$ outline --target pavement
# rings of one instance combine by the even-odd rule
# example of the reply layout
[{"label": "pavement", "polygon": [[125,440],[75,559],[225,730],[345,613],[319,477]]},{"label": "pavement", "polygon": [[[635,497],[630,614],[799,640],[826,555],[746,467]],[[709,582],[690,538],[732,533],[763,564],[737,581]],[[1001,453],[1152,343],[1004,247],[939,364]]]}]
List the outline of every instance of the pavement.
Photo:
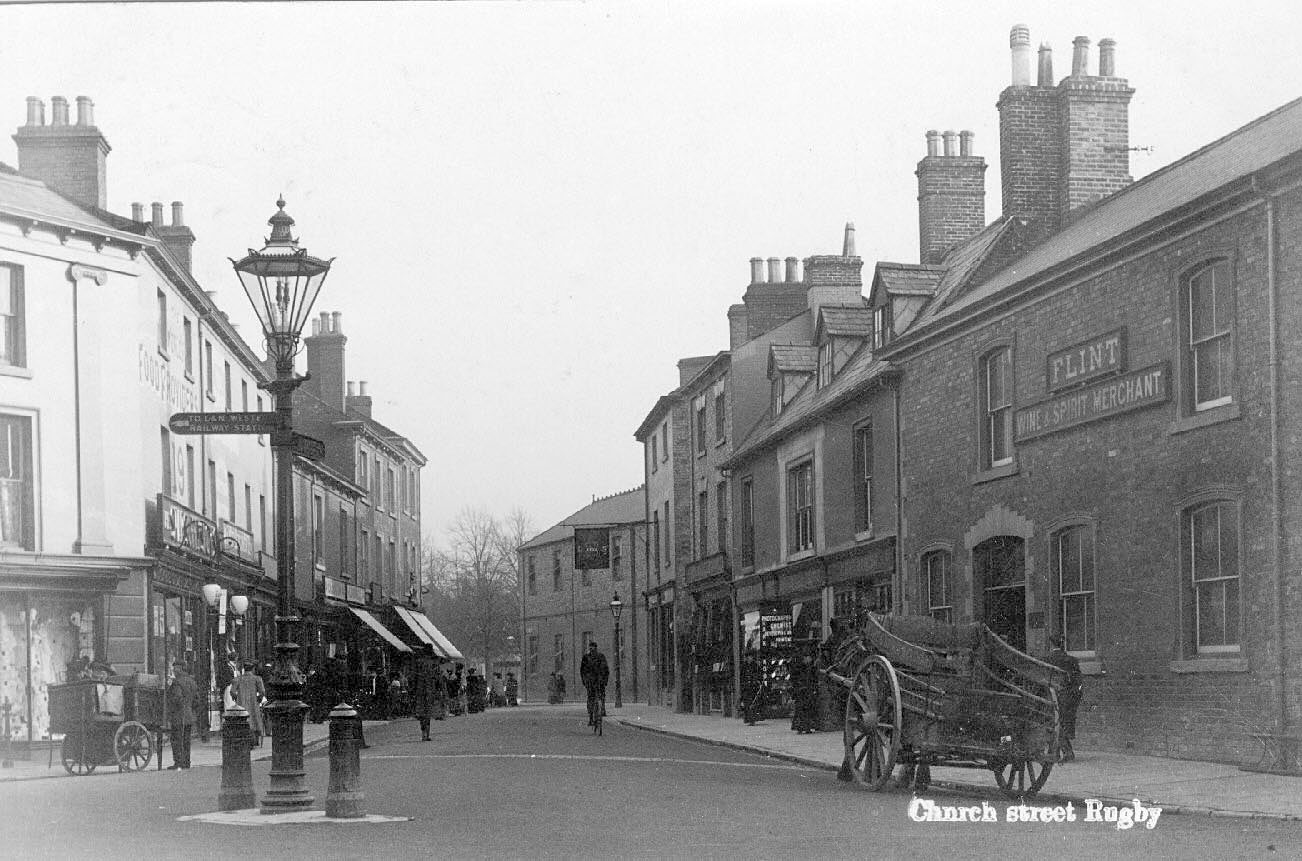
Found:
[{"label": "pavement", "polygon": [[[1164,812],[1284,820],[1302,820],[1302,775],[1283,775],[1246,771],[1234,765],[1077,749],[1075,762],[1056,765],[1036,801],[1055,804],[1096,799],[1108,805],[1131,805],[1135,799],[1147,806],[1158,805]],[[676,713],[664,707],[627,703],[618,709],[608,705],[608,720],[630,727],[764,755],[832,772],[838,770],[843,756],[840,732],[794,733],[787,720],[772,719],[750,726],[735,718]],[[981,770],[933,767],[932,790],[989,794],[997,792],[992,774]],[[32,760],[15,760],[12,768],[0,768],[0,781],[66,777],[56,748],[52,760],[44,750],[34,751]],[[221,742],[215,734],[208,742],[192,742],[193,767],[221,767]],[[308,751],[328,743],[328,723],[306,723],[303,740]],[[262,747],[253,749],[254,761],[270,759],[270,741],[265,739]],[[366,727],[381,726],[386,722],[366,721]]]},{"label": "pavement", "polygon": [[[1302,775],[1284,775],[1245,771],[1235,765],[1077,749],[1075,761],[1056,765],[1035,801],[1056,804],[1096,799],[1107,805],[1131,805],[1136,798],[1145,806],[1158,805],[1164,812],[1261,819],[1302,820]],[[844,756],[840,732],[794,733],[788,720],[771,719],[750,726],[735,718],[675,713],[667,708],[627,703],[618,710],[608,707],[608,718],[626,726],[757,753],[830,771],[837,771]],[[932,788],[962,792],[997,792],[992,773],[982,770],[932,767]]]},{"label": "pavement", "polygon": [[[33,750],[30,759],[13,759],[13,767],[0,767],[0,782],[22,780],[43,779],[70,776],[63,767],[57,743],[51,752],[43,747]],[[191,767],[213,767],[220,768],[222,755],[220,734],[212,733],[207,742],[194,738],[191,747]],[[304,726],[304,747],[306,752],[329,743],[329,722],[315,723],[307,722]],[[252,761],[271,760],[270,738],[266,737],[261,746],[252,749]],[[171,764],[170,747],[166,746],[163,753],[164,767]],[[387,725],[387,721],[364,721],[365,728]],[[148,765],[147,770],[156,770],[159,766],[156,750],[155,755]],[[113,770],[116,766],[99,766],[96,771]]]}]

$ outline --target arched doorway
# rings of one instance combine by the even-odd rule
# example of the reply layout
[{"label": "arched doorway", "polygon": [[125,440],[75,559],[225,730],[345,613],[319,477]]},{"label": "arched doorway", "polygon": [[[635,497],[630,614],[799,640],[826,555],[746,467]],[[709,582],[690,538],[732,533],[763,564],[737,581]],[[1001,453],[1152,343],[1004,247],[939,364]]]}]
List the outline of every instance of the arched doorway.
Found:
[{"label": "arched doorway", "polygon": [[1022,651],[1026,651],[1025,541],[1018,536],[1002,535],[992,537],[976,545],[972,550],[973,580],[981,602],[980,620],[1012,646]]}]

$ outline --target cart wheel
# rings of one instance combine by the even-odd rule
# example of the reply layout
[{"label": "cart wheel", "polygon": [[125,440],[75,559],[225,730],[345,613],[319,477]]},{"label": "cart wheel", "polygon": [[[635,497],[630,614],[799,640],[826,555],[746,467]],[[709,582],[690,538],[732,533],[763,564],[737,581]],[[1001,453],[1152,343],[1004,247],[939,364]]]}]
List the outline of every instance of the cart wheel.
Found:
[{"label": "cart wheel", "polygon": [[127,772],[143,770],[151,761],[153,752],[149,730],[141,723],[134,721],[128,721],[119,726],[114,735],[114,751],[120,771]]},{"label": "cart wheel", "polygon": [[1044,785],[1052,770],[1053,762],[1026,759],[1016,762],[1010,762],[1002,760],[991,760],[990,765],[999,788],[1008,796],[1014,798],[1033,797]]},{"label": "cart wheel", "polygon": [[72,776],[83,776],[91,774],[96,769],[96,764],[90,761],[85,748],[84,737],[78,734],[69,733],[64,737],[61,748],[61,757],[65,770]]},{"label": "cart wheel", "polygon": [[887,659],[874,654],[863,664],[856,674],[847,699],[844,730],[845,761],[855,782],[874,791],[881,789],[890,778],[900,750],[902,731],[902,714],[900,688],[894,669]]}]

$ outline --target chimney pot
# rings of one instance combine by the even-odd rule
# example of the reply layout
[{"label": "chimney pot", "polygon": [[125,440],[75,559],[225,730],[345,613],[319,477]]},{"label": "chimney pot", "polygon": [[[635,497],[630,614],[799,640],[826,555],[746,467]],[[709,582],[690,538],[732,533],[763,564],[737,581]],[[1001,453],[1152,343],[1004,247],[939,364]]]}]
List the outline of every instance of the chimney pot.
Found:
[{"label": "chimney pot", "polygon": [[320,326],[320,334],[328,334],[330,330],[330,321],[329,312],[322,311],[319,316]]},{"label": "chimney pot", "polygon": [[1116,41],[1110,38],[1105,38],[1099,41],[1099,75],[1105,77],[1111,77],[1115,76],[1115,57]]},{"label": "chimney pot", "polygon": [[359,381],[358,384],[358,395],[364,397],[368,395],[368,381]]},{"label": "chimney pot", "polygon": [[180,201],[173,201],[171,205],[172,211],[172,227],[180,227],[184,226],[183,211],[183,203]]},{"label": "chimney pot", "polygon": [[785,262],[786,282],[795,283],[799,281],[797,270],[798,260],[796,257],[786,257]]},{"label": "chimney pot", "polygon": [[960,132],[960,155],[964,157],[972,157],[974,133],[969,130],[964,130]]},{"label": "chimney pot", "polygon": [[27,108],[27,120],[26,124],[29,126],[44,126],[45,122],[45,111],[43,101],[38,97],[31,96],[26,98]]},{"label": "chimney pot", "polygon": [[1088,76],[1088,59],[1091,40],[1085,36],[1077,36],[1073,41],[1072,77]]},{"label": "chimney pot", "polygon": [[321,328],[320,320],[317,318],[311,318],[311,331],[313,336],[316,336],[320,334]]},{"label": "chimney pot", "polygon": [[958,156],[957,140],[958,136],[956,131],[951,130],[947,130],[943,133],[944,145],[944,155],[948,157]]},{"label": "chimney pot", "polygon": [[941,156],[941,139],[940,132],[936,130],[930,130],[926,132],[927,148],[927,156]]},{"label": "chimney pot", "polygon": [[342,334],[341,321],[341,312],[336,311],[332,313],[332,325],[331,330],[333,334]]},{"label": "chimney pot", "polygon": [[1031,52],[1029,28],[1024,24],[1018,24],[1013,26],[1010,32],[1011,64],[1011,84],[1015,87],[1030,86],[1030,73],[1029,69]]},{"label": "chimney pot", "polygon": [[64,126],[68,125],[68,104],[66,98],[61,96],[55,96],[51,98],[52,112],[52,126]]},{"label": "chimney pot", "polygon": [[151,204],[152,214],[151,223],[156,228],[164,226],[163,213],[163,204],[160,202],[154,202]]},{"label": "chimney pot", "polygon": [[1038,86],[1045,87],[1053,86],[1053,67],[1052,46],[1047,42],[1042,42],[1039,48],[1038,61],[1038,78],[1037,82]]},{"label": "chimney pot", "polygon": [[348,381],[346,385],[347,385],[347,395],[350,397],[354,397],[356,394],[356,384],[352,381]]},{"label": "chimney pot", "polygon": [[768,281],[771,283],[777,283],[781,281],[781,262],[779,258],[771,256],[768,260]]},{"label": "chimney pot", "polygon": [[856,256],[855,243],[855,227],[853,222],[847,222],[845,226],[843,244],[843,257],[852,257]]},{"label": "chimney pot", "polygon": [[751,275],[750,280],[753,285],[764,282],[763,269],[763,260],[759,257],[752,257],[750,260]]},{"label": "chimney pot", "polygon": [[144,222],[144,207],[143,203],[137,202],[133,202],[131,205],[132,220],[138,222]]},{"label": "chimney pot", "polygon": [[93,109],[93,102],[89,97],[83,96],[76,97],[77,105],[77,125],[83,127],[94,126]]}]

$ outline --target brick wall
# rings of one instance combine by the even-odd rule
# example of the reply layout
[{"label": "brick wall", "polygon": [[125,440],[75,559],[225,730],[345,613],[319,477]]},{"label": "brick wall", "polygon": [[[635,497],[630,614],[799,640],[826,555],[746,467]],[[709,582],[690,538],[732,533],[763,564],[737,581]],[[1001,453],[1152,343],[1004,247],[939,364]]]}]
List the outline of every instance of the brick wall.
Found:
[{"label": "brick wall", "polygon": [[1097,201],[1131,183],[1129,168],[1128,106],[1134,92],[1122,78],[1070,77],[1063,80],[1058,89],[1061,105],[1059,119],[1063,144],[1061,150],[1062,163],[1058,198],[1062,216],[1078,208]]},{"label": "brick wall", "polygon": [[[1251,733],[1274,729],[1277,658],[1274,619],[1266,278],[1264,222],[1259,206],[1002,315],[938,346],[902,358],[904,461],[906,484],[905,571],[916,613],[920,549],[937,540],[953,544],[956,616],[969,619],[980,600],[974,594],[969,546],[975,524],[999,510],[1030,523],[1026,546],[1027,610],[1044,612],[1046,625],[1053,626],[1049,535],[1056,521],[1080,515],[1096,528],[1098,667],[1107,674],[1089,676],[1079,726],[1081,747],[1230,761],[1254,758]],[[1015,406],[1044,399],[1046,355],[1121,326],[1127,330],[1130,370],[1177,358],[1177,283],[1188,268],[1216,254],[1230,255],[1236,277],[1236,395],[1240,417],[1184,430],[1177,399],[1017,444],[1014,475],[978,481],[974,369],[985,345],[1003,338],[1014,350]],[[1242,670],[1176,672],[1184,654],[1179,609],[1181,588],[1179,505],[1192,492],[1221,485],[1241,494]],[[1293,427],[1302,411],[1302,349],[1284,338],[1281,427]],[[1285,474],[1287,551],[1297,559],[1301,487],[1292,470]],[[1287,240],[1302,230],[1302,201],[1292,192],[1280,200],[1277,235]],[[1280,284],[1302,279],[1302,255],[1296,243],[1281,250]],[[1284,290],[1283,333],[1302,325],[1302,304]],[[1299,607],[1299,578],[1287,560],[1289,608]],[[1296,463],[1301,455],[1297,434],[1285,434],[1284,462]],[[1029,650],[1044,653],[1047,628],[1028,628]],[[1301,662],[1295,641],[1287,658],[1295,679]],[[1296,727],[1298,698],[1290,691],[1289,708]]]},{"label": "brick wall", "polygon": [[919,162],[915,173],[918,179],[919,231],[920,262],[927,264],[939,263],[949,248],[976,235],[985,225],[985,200],[984,177],[986,166],[984,158],[973,156],[938,156],[926,156]]},{"label": "brick wall", "polygon": [[1009,87],[1004,90],[997,103],[1000,116],[1000,150],[1002,209],[1004,216],[1024,216],[1051,230],[1061,212],[1059,175],[1063,158],[1061,133],[1060,102],[1055,89],[1048,87]]}]

